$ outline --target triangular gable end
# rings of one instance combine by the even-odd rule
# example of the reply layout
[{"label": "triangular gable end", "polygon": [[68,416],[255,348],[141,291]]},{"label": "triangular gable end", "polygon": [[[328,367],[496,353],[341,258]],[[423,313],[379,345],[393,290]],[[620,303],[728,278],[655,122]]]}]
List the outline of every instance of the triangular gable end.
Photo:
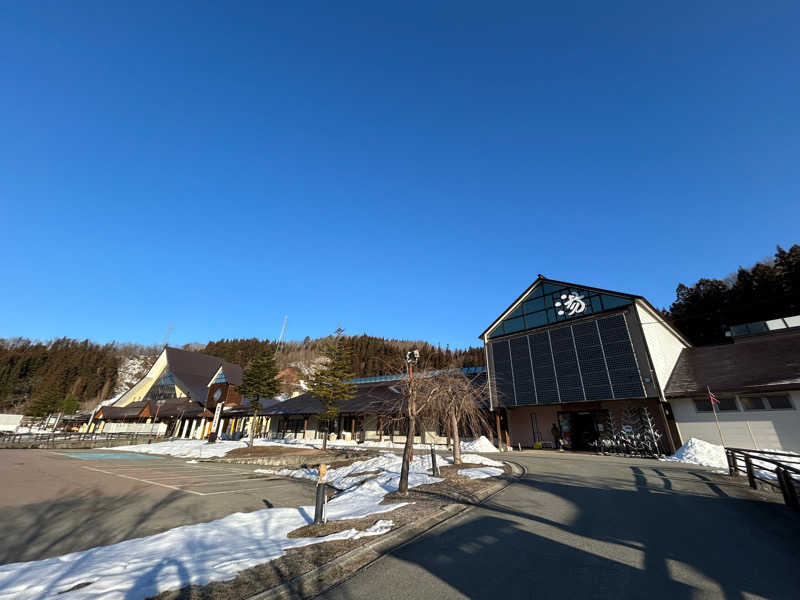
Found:
[{"label": "triangular gable end", "polygon": [[220,365],[219,369],[216,372],[207,385],[207,387],[212,387],[210,386],[216,383],[224,383],[228,381],[227,377],[224,371],[224,365]]},{"label": "triangular gable end", "polygon": [[570,283],[546,279],[540,276],[488,329],[481,334],[480,339],[490,339],[551,325],[586,316],[604,312],[632,304],[638,296],[578,285]]}]

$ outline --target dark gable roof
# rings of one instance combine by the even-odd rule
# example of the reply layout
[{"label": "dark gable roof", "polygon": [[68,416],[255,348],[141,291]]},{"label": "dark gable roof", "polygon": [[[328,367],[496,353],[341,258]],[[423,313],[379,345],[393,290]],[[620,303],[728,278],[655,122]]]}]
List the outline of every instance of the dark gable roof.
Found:
[{"label": "dark gable roof", "polygon": [[[340,413],[389,413],[396,412],[402,399],[401,395],[391,389],[399,384],[396,380],[381,383],[357,385],[355,397],[351,399],[338,404]],[[325,412],[325,404],[323,400],[308,392],[266,408],[263,414],[276,415],[316,415]]]},{"label": "dark gable roof", "polygon": [[208,385],[221,366],[229,382],[234,385],[240,385],[242,380],[242,368],[238,365],[233,364],[216,357],[195,352],[188,351],[166,346],[167,362],[172,373],[181,382],[188,387],[192,398],[200,402],[205,403]]},{"label": "dark gable roof", "polygon": [[547,278],[539,273],[536,280],[495,319],[478,337],[482,339],[485,334],[492,329],[502,320],[504,315],[521,300],[530,294],[538,284],[549,283],[566,287],[579,288],[600,293],[626,297],[632,300],[640,299],[648,304],[654,310],[658,311],[648,303],[643,296],[599,288],[571,282],[566,282]]},{"label": "dark gable roof", "polygon": [[690,348],[683,349],[664,391],[667,397],[677,397],[706,393],[707,386],[714,392],[754,392],[800,388],[800,332],[790,334],[768,335],[743,343]]}]

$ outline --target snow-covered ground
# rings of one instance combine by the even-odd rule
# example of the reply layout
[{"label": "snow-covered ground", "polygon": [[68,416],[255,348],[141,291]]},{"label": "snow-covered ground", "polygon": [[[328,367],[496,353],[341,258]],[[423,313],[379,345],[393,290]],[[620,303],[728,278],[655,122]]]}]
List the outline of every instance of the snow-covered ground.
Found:
[{"label": "snow-covered ground", "polygon": [[[279,558],[288,549],[328,541],[384,534],[391,529],[391,520],[380,520],[364,531],[350,529],[320,538],[287,538],[288,533],[313,521],[313,506],[295,508],[275,508],[246,513],[237,513],[212,522],[180,527],[155,535],[39,561],[0,565],[0,600],[29,600],[56,597],[66,600],[89,599],[133,599],[146,597],[192,584],[201,585],[233,578],[239,571]],[[396,490],[399,483],[401,456],[387,453],[381,456],[329,471],[328,479],[331,484],[345,490],[327,504],[328,520],[352,519],[389,512],[407,503],[380,505],[386,494]],[[442,480],[430,475],[431,458],[428,453],[414,458],[409,473],[409,488]],[[503,464],[474,454],[465,454],[463,461],[495,467]],[[188,453],[195,444],[181,440],[183,451]],[[376,474],[364,475],[364,471],[378,471],[377,476],[356,486],[358,482]],[[317,477],[316,470],[297,470],[307,472],[295,476]],[[225,448],[224,444],[240,444],[236,442],[223,442],[206,446]],[[481,471],[485,477],[490,469],[462,469],[462,471]],[[142,445],[151,449],[165,444]],[[85,587],[66,591],[86,582]]]},{"label": "snow-covered ground", "polygon": [[[670,457],[660,460],[686,463],[715,468],[720,472],[728,473],[728,465],[724,447],[695,438],[691,438]],[[800,454],[784,450],[778,451],[792,456],[773,456],[753,450],[753,455],[771,459],[800,468]],[[774,464],[754,458],[753,463],[756,475],[768,479],[776,479],[775,473],[771,472],[774,468]],[[766,453],[773,450],[765,450]]]},{"label": "snow-covered ground", "polygon": [[[399,477],[402,461],[402,455],[387,453],[380,456],[341,467],[328,470],[326,477],[326,483],[341,490],[347,489],[365,480],[375,476],[375,471],[395,474]],[[316,481],[318,477],[318,469],[276,469],[260,468],[255,470],[256,473],[264,473],[297,478],[310,479]],[[461,457],[464,463],[485,465],[497,471],[482,477],[487,477],[501,475],[503,463],[475,454],[466,454]],[[414,457],[410,469],[410,473],[429,473],[433,467],[430,453]],[[444,463],[452,463],[452,457],[438,457]],[[471,469],[462,469],[462,473]]]},{"label": "snow-covered ground", "polygon": [[[157,443],[115,447],[115,450],[148,454],[167,455],[183,458],[205,459],[224,456],[228,452],[235,449],[247,447],[250,443],[246,440],[236,441],[218,441],[214,444],[210,444],[203,440],[175,440]],[[368,442],[359,443],[352,441],[338,440],[327,443],[330,449],[402,449],[404,444],[393,444],[389,442]],[[260,438],[255,440],[255,446],[284,446],[310,448],[322,448],[322,440],[293,439],[269,440]],[[497,450],[484,436],[477,440],[461,443],[462,452],[497,452]],[[429,450],[430,446],[426,444],[415,444],[414,448],[418,450]]]},{"label": "snow-covered ground", "polygon": [[678,449],[675,454],[662,460],[676,462],[680,462],[716,468],[720,469],[727,468],[727,461],[724,448],[697,438],[691,438]]},{"label": "snow-covered ground", "polygon": [[471,479],[479,479],[503,475],[503,470],[496,467],[479,467],[477,468],[468,468],[459,470],[459,474],[467,477]]}]

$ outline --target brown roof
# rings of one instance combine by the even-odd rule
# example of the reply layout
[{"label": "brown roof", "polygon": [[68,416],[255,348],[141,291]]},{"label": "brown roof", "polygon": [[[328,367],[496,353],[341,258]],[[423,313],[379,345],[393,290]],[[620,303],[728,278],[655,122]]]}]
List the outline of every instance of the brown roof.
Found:
[{"label": "brown roof", "polygon": [[221,366],[229,383],[239,386],[242,381],[242,368],[238,365],[228,362],[216,357],[196,352],[187,351],[172,347],[166,347],[168,365],[173,375],[189,389],[190,394],[194,400],[205,403],[208,390],[208,385]]},{"label": "brown roof", "polygon": [[[338,403],[340,413],[380,413],[395,412],[402,397],[391,389],[398,384],[395,380],[366,385],[357,385],[355,398]],[[323,400],[308,392],[268,407],[264,414],[279,415],[304,414],[308,415],[325,413],[325,405]]]},{"label": "brown roof", "polygon": [[707,387],[713,391],[748,392],[800,388],[800,333],[785,334],[779,335],[766,335],[744,343],[688,348],[683,349],[666,386],[665,392],[667,397],[677,397],[705,393]]},{"label": "brown roof", "polygon": [[129,418],[138,418],[146,406],[146,402],[142,401],[137,401],[124,406],[104,406],[99,409],[95,415],[96,418],[106,420],[113,420]]}]

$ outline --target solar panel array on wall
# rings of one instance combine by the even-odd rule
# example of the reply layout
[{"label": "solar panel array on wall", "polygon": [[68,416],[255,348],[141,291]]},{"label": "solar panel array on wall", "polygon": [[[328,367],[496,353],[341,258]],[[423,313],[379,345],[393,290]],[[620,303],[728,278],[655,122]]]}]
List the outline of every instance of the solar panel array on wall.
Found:
[{"label": "solar panel array on wall", "polygon": [[544,404],[638,397],[645,395],[624,316],[619,314],[490,343],[499,403],[507,405]]}]

